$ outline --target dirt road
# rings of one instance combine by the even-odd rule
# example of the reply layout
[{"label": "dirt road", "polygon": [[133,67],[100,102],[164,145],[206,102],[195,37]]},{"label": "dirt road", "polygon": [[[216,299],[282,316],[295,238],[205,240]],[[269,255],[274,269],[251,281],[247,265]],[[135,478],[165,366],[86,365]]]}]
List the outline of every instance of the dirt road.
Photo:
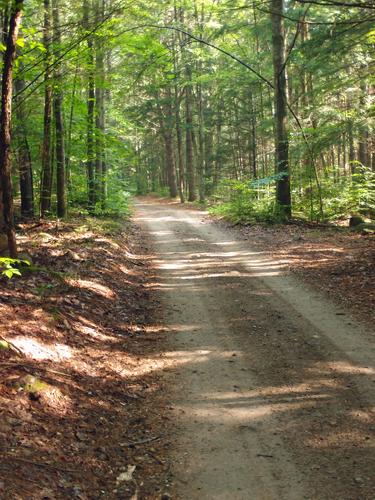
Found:
[{"label": "dirt road", "polygon": [[176,443],[173,459],[173,475],[178,496],[185,499],[268,499],[375,499],[375,350],[374,335],[359,328],[348,316],[291,278],[282,275],[278,263],[251,249],[251,243],[236,241],[234,233],[219,228],[208,220],[203,213],[142,199],[136,204],[137,220],[149,235],[153,245],[158,276],[155,286],[165,309],[165,323],[168,328],[170,349],[165,356],[175,422]]}]

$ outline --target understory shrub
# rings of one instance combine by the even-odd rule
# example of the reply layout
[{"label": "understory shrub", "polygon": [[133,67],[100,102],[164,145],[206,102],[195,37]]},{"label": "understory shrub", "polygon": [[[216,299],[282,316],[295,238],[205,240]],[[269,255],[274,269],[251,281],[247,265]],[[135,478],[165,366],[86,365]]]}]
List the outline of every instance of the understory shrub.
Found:
[{"label": "understory shrub", "polygon": [[[323,215],[320,209],[319,189],[308,179],[299,179],[299,186],[292,186],[293,214],[303,219],[321,221],[323,216],[324,220],[334,220],[346,218],[353,214],[362,214],[373,218],[375,213],[375,172],[358,164],[355,174],[350,177],[346,176],[336,177],[333,170],[326,170],[325,174],[320,179],[320,195],[322,199]],[[262,222],[273,223],[281,221],[282,217],[275,201],[275,187],[279,174],[251,181],[223,180],[219,185],[215,197],[215,202],[210,208],[211,213],[224,217],[235,223],[243,223]]]}]

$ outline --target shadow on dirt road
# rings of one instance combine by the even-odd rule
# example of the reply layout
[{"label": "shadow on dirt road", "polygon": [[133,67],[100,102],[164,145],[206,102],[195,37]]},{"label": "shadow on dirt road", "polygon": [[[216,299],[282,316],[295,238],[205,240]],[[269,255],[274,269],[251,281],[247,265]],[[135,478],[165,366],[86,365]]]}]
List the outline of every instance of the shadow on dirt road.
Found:
[{"label": "shadow on dirt road", "polygon": [[139,200],[136,205],[136,220],[148,234],[154,248],[154,262],[158,276],[152,286],[157,290],[164,307],[164,321],[169,333],[169,352],[165,353],[166,372],[176,419],[173,476],[178,497],[189,499],[375,499],[375,433],[374,410],[375,402],[374,337],[346,318],[335,308],[293,279],[283,275],[278,263],[259,251],[253,251],[247,243],[236,241],[231,232],[216,227],[199,211],[180,208],[150,200]]}]

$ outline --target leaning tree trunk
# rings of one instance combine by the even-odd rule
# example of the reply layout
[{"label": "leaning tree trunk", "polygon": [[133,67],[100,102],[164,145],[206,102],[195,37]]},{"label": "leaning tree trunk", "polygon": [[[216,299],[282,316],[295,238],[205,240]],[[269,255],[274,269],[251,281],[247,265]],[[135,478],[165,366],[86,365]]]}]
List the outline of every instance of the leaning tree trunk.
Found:
[{"label": "leaning tree trunk", "polygon": [[289,168],[289,152],[287,122],[287,102],[285,60],[285,41],[283,12],[284,8],[284,0],[271,0],[270,4],[272,27],[272,42],[273,58],[274,80],[275,131],[275,152],[276,174],[281,174],[277,181],[276,194],[276,200],[281,212],[282,216],[288,220],[291,216],[291,198]]},{"label": "leaning tree trunk", "polygon": [[52,11],[53,15],[53,23],[54,27],[53,32],[53,41],[55,45],[55,70],[54,78],[55,88],[53,103],[55,121],[56,135],[56,183],[57,205],[57,217],[65,217],[67,214],[66,189],[65,172],[65,158],[64,133],[62,107],[63,100],[61,67],[60,63],[56,63],[59,56],[59,48],[61,45],[61,39],[59,21],[59,9],[58,0],[53,0],[53,7]]},{"label": "leaning tree trunk", "polygon": [[11,145],[11,115],[12,93],[13,71],[13,65],[16,54],[16,43],[22,16],[23,0],[18,0],[15,4],[10,17],[9,26],[9,30],[7,35],[2,76],[1,110],[0,119],[0,206],[0,211],[2,214],[2,226],[0,232],[6,232],[9,253],[12,258],[17,258],[17,249],[14,225],[14,217],[12,187],[10,147]]}]

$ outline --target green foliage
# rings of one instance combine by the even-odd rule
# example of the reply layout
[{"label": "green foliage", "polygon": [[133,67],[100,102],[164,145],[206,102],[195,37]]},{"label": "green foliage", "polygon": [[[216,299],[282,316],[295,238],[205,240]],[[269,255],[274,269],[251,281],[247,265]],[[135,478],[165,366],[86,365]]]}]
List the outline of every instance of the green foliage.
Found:
[{"label": "green foliage", "polygon": [[266,186],[273,183],[274,182],[281,180],[288,175],[286,172],[280,172],[263,178],[257,179],[251,181],[250,186],[255,188],[260,187]]},{"label": "green foliage", "polygon": [[41,284],[35,287],[35,292],[42,297],[47,297],[57,285],[53,283],[48,283],[44,284]]},{"label": "green foliage", "polygon": [[162,186],[164,187],[158,187],[158,189],[150,193],[151,195],[156,196],[162,198],[167,198],[169,195],[169,191],[168,187]]},{"label": "green foliage", "polygon": [[280,220],[280,215],[277,209],[274,199],[274,189],[268,186],[272,181],[271,177],[257,181],[258,186],[263,186],[257,188],[254,186],[255,182],[243,182],[232,180],[223,181],[219,186],[217,199],[221,202],[211,207],[209,212],[223,217],[235,223],[247,223],[262,222],[273,223]]},{"label": "green foliage", "polygon": [[[278,174],[247,182],[243,182],[232,180],[226,180],[221,183],[215,196],[216,204],[212,205],[210,209],[211,213],[224,217],[235,223],[265,222],[269,223],[280,222],[282,218],[274,201],[274,183],[282,177]],[[326,220],[333,220],[346,218],[353,214],[360,213],[372,217],[375,213],[375,173],[365,167],[358,165],[352,177],[343,176],[339,177],[335,176],[336,169],[327,169],[325,177],[321,179],[321,193],[324,204],[324,215]],[[303,219],[320,220],[318,197],[317,187],[312,187],[307,176],[302,188],[293,188],[294,213]]]},{"label": "green foliage", "polygon": [[[182,27],[194,35],[212,43],[247,62],[266,78],[273,81],[270,13],[240,0],[233,0],[229,9],[225,2],[201,2],[202,10],[194,1],[176,2],[181,19],[175,19],[172,3],[151,0],[147,2],[131,2],[123,13],[116,10],[92,33],[94,56],[103,52],[107,70],[102,73],[95,68],[95,88],[105,90],[105,131],[93,128],[95,147],[100,143],[105,161],[105,179],[95,179],[95,183],[106,182],[108,197],[95,205],[96,216],[129,217],[129,193],[146,194],[151,192],[164,197],[168,196],[163,125],[172,134],[174,162],[178,168],[176,109],[179,113],[183,167],[186,171],[186,130],[192,126],[194,134],[193,168],[197,187],[203,184],[205,193],[221,201],[212,209],[236,221],[279,220],[280,215],[274,201],[275,183],[283,177],[274,174],[274,119],[273,90],[262,84],[257,76],[223,54],[174,31],[154,28],[168,18],[168,24]],[[351,175],[349,158],[359,158],[359,146],[366,137],[368,163],[372,159],[374,126],[372,97],[368,90],[373,87],[372,52],[375,35],[372,19],[364,11],[313,4],[306,11],[297,3],[285,2],[286,45],[292,49],[288,57],[287,68],[290,85],[289,101],[300,122],[304,133],[290,114],[288,118],[293,213],[316,221],[321,217],[316,177],[320,180],[325,216],[331,220],[353,212],[374,211],[373,189],[374,179],[369,170]],[[87,92],[89,75],[93,68],[86,39],[81,37],[89,31],[82,24],[82,3],[63,0],[61,11],[61,42],[57,47],[64,56],[61,62],[68,174],[68,201],[71,212],[88,213],[87,150],[88,125]],[[25,120],[13,113],[15,160],[17,156],[17,133],[24,128],[30,150],[35,183],[36,207],[40,196],[38,180],[41,176],[41,145],[43,141],[45,47],[43,43],[43,2],[25,2],[25,11],[14,76],[25,81],[26,89],[21,95]],[[186,125],[186,89],[191,89],[192,124]],[[98,23],[94,5],[89,17],[90,26]],[[306,34],[295,20],[306,18]],[[18,185],[18,169],[14,159],[14,186]],[[53,194],[51,216],[55,214],[56,198]],[[252,171],[259,179],[249,181]],[[9,278],[12,271],[4,268]],[[0,53],[5,47],[0,42]]]},{"label": "green foliage", "polygon": [[84,225],[80,226],[77,230],[79,232],[83,230],[98,232],[102,234],[112,236],[121,234],[124,230],[128,221],[128,217],[118,217],[114,218],[111,216],[102,216],[100,217],[87,217]]},{"label": "green foliage", "polygon": [[346,217],[352,214],[360,213],[369,214],[375,214],[375,173],[369,169],[364,167],[357,167],[357,172],[353,174],[352,179],[343,176],[336,181],[329,177],[324,179],[322,183],[322,191],[325,202],[325,214],[328,219],[336,219]]},{"label": "green foliage", "polygon": [[0,257],[0,274],[10,279],[14,276],[21,276],[21,273],[19,267],[26,266],[30,266],[30,262],[26,260],[17,259],[6,257]]},{"label": "green foliage", "polygon": [[10,349],[11,346],[10,343],[5,340],[2,340],[1,338],[0,343],[0,351],[2,350],[6,350]]},{"label": "green foliage", "polygon": [[[321,195],[323,200],[324,212],[324,216],[325,220],[334,220],[346,218],[353,214],[360,213],[373,217],[375,210],[375,173],[369,169],[358,164],[356,168],[356,173],[350,176],[339,175],[339,169],[331,167],[326,169],[325,174],[320,180]],[[321,215],[319,209],[318,189],[307,178],[302,180],[302,187],[293,189],[293,196],[295,213],[302,217],[312,220],[320,220]]]},{"label": "green foliage", "polygon": [[120,190],[111,190],[108,195],[105,206],[103,207],[99,204],[96,205],[95,210],[95,215],[102,216],[123,217],[129,217],[131,213],[130,208],[130,199],[131,195],[128,191],[119,189]]}]

